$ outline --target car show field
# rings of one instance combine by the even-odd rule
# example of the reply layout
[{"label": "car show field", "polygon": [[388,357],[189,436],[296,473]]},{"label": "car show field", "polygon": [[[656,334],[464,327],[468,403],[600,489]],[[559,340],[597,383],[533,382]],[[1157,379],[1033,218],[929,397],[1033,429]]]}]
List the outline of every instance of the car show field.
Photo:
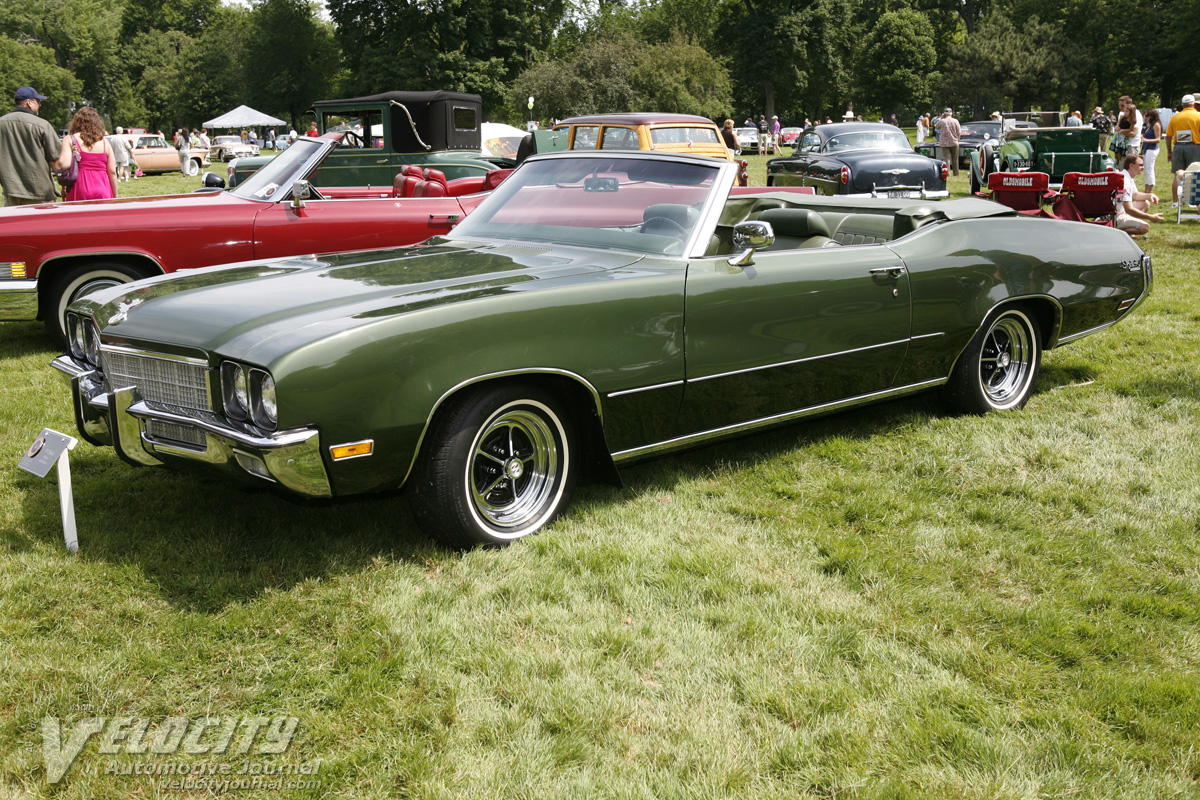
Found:
[{"label": "car show field", "polygon": [[[64,551],[56,485],[11,467],[0,474],[0,611],[5,657],[0,663],[4,781],[14,796],[115,797],[163,795],[160,777],[120,772],[136,764],[209,764],[215,757],[105,754],[98,736],[86,745],[60,785],[46,782],[41,742],[46,718],[296,716],[300,724],[288,752],[265,759],[271,770],[320,763],[304,785],[268,797],[715,797],[1189,797],[1200,769],[1194,743],[1200,712],[1200,590],[1196,577],[1200,435],[1197,224],[1154,224],[1150,238],[1135,242],[1153,258],[1155,291],[1121,324],[1046,354],[1024,409],[983,416],[948,413],[932,394],[906,397],[622,468],[623,485],[586,484],[554,525],[507,548],[447,549],[420,529],[403,494],[314,502],[192,471],[133,468],[109,448],[82,443],[70,453],[81,552]],[[70,389],[47,364],[58,355],[39,322],[0,326],[0,449],[14,466],[41,428],[75,431]],[[122,190],[192,190],[199,181],[174,174],[121,185]],[[751,156],[751,185],[764,187],[766,156]],[[968,176],[948,179],[951,202],[966,198]],[[754,398],[747,383],[726,393],[728,403]],[[1159,189],[1171,178],[1160,158]]]}]

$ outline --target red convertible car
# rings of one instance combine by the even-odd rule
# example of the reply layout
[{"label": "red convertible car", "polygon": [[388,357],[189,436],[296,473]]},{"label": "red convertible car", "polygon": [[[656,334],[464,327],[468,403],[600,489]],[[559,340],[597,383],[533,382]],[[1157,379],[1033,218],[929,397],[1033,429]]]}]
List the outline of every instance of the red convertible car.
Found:
[{"label": "red convertible car", "polygon": [[[405,245],[446,232],[471,211],[511,169],[447,182],[441,172],[410,167],[411,174],[400,173],[392,185],[376,187],[314,187],[312,181],[328,154],[340,145],[336,139],[301,139],[235,189],[179,195],[47,204],[0,209],[0,321],[43,320],[51,336],[64,343],[64,310],[73,300],[99,288],[165,273],[247,260]],[[222,185],[214,175],[205,181]]]}]

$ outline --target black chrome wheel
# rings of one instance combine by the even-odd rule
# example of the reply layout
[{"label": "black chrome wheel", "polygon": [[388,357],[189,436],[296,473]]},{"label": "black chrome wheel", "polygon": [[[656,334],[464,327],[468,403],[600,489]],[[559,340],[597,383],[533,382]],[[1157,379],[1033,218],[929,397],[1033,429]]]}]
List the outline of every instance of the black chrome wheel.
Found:
[{"label": "black chrome wheel", "polygon": [[429,532],[455,542],[507,543],[538,531],[568,506],[576,477],[577,449],[572,421],[557,397],[539,388],[514,385],[486,389],[467,396],[440,413],[427,438],[408,489],[413,512],[421,526]]},{"label": "black chrome wheel", "polygon": [[947,386],[947,398],[960,410],[972,413],[1016,409],[1024,405],[1030,397],[1040,363],[1041,342],[1039,329],[1026,312],[1019,308],[1009,308],[998,313],[981,330],[962,354]]}]

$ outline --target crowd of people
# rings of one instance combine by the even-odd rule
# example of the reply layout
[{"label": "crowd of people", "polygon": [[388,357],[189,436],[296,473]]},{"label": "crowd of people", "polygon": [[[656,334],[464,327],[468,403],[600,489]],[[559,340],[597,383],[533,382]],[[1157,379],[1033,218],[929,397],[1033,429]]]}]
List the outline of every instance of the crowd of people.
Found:
[{"label": "crowd of people", "polygon": [[[59,196],[52,173],[63,187],[62,200],[104,199],[117,196],[117,183],[137,177],[131,145],[120,126],[112,136],[107,135],[100,115],[92,107],[82,106],[73,117],[63,138],[38,113],[46,97],[27,85],[16,90],[14,109],[0,118],[0,182],[6,206],[50,202]],[[1139,110],[1130,96],[1120,97],[1116,115],[1096,106],[1088,123],[1100,133],[1100,150],[1110,149],[1119,159],[1124,185],[1117,197],[1116,226],[1134,235],[1146,234],[1150,222],[1162,221],[1162,214],[1150,211],[1150,206],[1161,203],[1155,191],[1155,169],[1159,148],[1164,142],[1172,172],[1172,207],[1180,204],[1180,186],[1186,170],[1200,170],[1200,116],[1193,93],[1182,96],[1181,110],[1171,114],[1165,127],[1159,109]],[[936,137],[939,157],[958,175],[961,125],[949,106],[935,120],[925,113],[916,120],[917,144]],[[179,154],[180,170],[186,174],[192,149],[207,151],[212,144],[206,128],[193,129],[177,128],[171,142]],[[769,121],[764,113],[756,121],[748,117],[743,125],[759,131],[759,153],[778,153],[781,147],[781,124],[776,114]],[[283,149],[299,137],[295,129],[279,135],[272,129],[261,135],[252,127],[240,130],[242,142],[267,149]],[[732,119],[726,119],[720,133],[727,148],[736,153],[741,151]],[[1083,127],[1083,114],[1076,109],[1064,120],[1067,127]],[[306,134],[314,137],[318,132],[314,122]],[[1143,190],[1137,190],[1136,177],[1142,176]],[[899,126],[894,114],[884,122]],[[804,128],[813,124],[805,117]],[[992,119],[1002,119],[997,111]]]},{"label": "crowd of people", "polygon": [[[121,126],[111,136],[106,132],[103,120],[94,108],[83,105],[72,117],[65,136],[60,136],[51,124],[40,116],[41,103],[48,98],[28,85],[15,91],[13,110],[0,117],[0,187],[3,191],[5,207],[51,202],[60,198],[65,201],[115,198],[119,182],[129,181],[139,176],[130,140]],[[207,129],[203,127],[193,130],[178,128],[170,141],[178,153],[181,173],[187,174],[192,149],[207,151],[212,145]],[[241,130],[241,141],[268,149],[281,149],[299,137],[295,129],[277,137],[273,129],[261,138],[253,128]],[[308,134],[316,135],[315,123]],[[161,130],[156,135],[166,141]]]}]

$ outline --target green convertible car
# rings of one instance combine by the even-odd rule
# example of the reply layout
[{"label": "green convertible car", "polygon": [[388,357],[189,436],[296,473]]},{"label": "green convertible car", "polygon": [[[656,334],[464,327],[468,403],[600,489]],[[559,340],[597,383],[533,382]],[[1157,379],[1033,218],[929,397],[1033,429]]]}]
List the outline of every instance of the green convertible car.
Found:
[{"label": "green convertible car", "polygon": [[735,188],[736,163],[683,155],[595,151],[536,156],[528,160],[451,232],[411,247],[243,263],[135,282],[85,296],[69,309],[70,351],[53,362],[71,381],[78,427],[87,442],[112,447],[131,465],[197,463],[317,498],[405,488],[415,515],[427,532],[459,540],[503,543],[535,532],[563,512],[580,479],[616,481],[622,464],[753,430],[938,387],[955,407],[972,413],[1019,408],[1032,393],[1042,351],[1105,329],[1130,312],[1151,291],[1151,259],[1122,231],[1095,225],[1020,217],[1001,205],[975,198],[946,201],[820,197],[785,188]]}]

